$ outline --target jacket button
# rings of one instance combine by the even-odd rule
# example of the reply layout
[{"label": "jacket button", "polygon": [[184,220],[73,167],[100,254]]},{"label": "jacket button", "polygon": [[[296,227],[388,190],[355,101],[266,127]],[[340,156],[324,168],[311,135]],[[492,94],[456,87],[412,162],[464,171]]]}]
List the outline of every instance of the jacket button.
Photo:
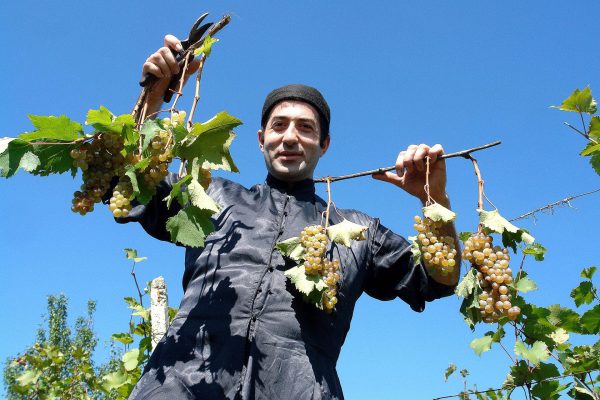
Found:
[{"label": "jacket button", "polygon": [[268,269],[269,272],[273,272],[274,271],[274,267],[270,266]]}]

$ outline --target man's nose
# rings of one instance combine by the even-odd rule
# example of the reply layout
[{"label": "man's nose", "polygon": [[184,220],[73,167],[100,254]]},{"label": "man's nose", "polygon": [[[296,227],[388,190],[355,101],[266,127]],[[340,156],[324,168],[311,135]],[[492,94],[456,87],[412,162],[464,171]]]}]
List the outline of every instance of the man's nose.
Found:
[{"label": "man's nose", "polygon": [[294,124],[293,123],[288,126],[283,135],[283,142],[287,144],[292,144],[298,141],[298,131]]}]

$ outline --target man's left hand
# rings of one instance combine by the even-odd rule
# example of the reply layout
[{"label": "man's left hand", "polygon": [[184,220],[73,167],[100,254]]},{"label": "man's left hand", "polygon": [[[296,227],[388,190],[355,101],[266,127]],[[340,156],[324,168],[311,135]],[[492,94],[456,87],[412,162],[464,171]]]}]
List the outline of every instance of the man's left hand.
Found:
[{"label": "man's left hand", "polygon": [[430,157],[429,166],[429,194],[436,202],[445,203],[446,199],[446,171],[445,160],[438,159],[444,152],[441,145],[437,144],[432,147],[425,144],[419,145],[411,145],[405,150],[399,153],[396,163],[396,173],[388,172],[372,175],[374,179],[385,181],[393,184],[401,188],[410,194],[420,199],[423,204],[428,200],[427,194],[424,189],[426,172],[426,157]]}]

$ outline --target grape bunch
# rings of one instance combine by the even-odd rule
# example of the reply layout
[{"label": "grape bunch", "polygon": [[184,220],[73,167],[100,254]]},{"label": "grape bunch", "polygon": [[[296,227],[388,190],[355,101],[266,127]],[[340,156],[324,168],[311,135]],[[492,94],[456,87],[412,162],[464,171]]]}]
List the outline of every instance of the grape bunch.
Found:
[{"label": "grape bunch", "polygon": [[515,320],[520,313],[520,308],[511,304],[511,295],[506,285],[513,281],[512,271],[509,265],[510,257],[507,249],[499,246],[493,246],[493,237],[480,232],[469,237],[465,243],[463,258],[470,261],[478,271],[477,275],[483,291],[479,296],[479,302],[482,319],[486,322],[497,322],[501,316],[506,316],[511,320]]},{"label": "grape bunch", "polygon": [[109,209],[112,213],[115,218],[123,217],[127,217],[132,207],[130,203],[130,199],[133,193],[133,189],[128,177],[122,176],[117,184],[113,190],[109,205]]},{"label": "grape bunch", "polygon": [[414,227],[418,233],[416,240],[421,251],[423,261],[426,267],[432,269],[439,271],[443,276],[453,272],[456,266],[456,259],[457,251],[455,247],[455,241],[453,237],[441,234],[440,229],[446,224],[442,221],[434,221],[428,217],[422,218],[419,215],[414,217],[415,222]]},{"label": "grape bunch", "polygon": [[341,277],[339,271],[339,259],[329,260],[325,258],[325,254],[328,240],[324,226],[319,225],[305,227],[300,235],[300,241],[306,252],[304,266],[307,275],[318,275],[323,278],[328,287],[323,297],[322,302],[324,309],[330,314],[337,303],[337,284]]},{"label": "grape bunch", "polygon": [[120,176],[123,172],[125,159],[121,153],[123,149],[124,145],[123,139],[117,134],[110,132],[102,132],[94,135],[91,141],[83,143],[79,148],[75,148],[71,150],[70,155],[73,159],[73,166],[82,170],[83,183],[79,191],[75,191],[72,203],[72,211],[83,215],[94,210],[94,204],[100,202],[103,196],[110,187],[110,183],[113,176]]}]

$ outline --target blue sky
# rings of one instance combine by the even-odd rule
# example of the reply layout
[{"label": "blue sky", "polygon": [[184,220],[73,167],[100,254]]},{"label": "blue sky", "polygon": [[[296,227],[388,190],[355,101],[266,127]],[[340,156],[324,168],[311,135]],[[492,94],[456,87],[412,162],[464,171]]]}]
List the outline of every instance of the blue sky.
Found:
[{"label": "blue sky", "polygon": [[[488,195],[504,215],[510,218],[567,196],[597,188],[599,180],[579,153],[585,141],[562,125],[563,120],[577,125],[577,116],[547,108],[560,103],[575,87],[591,86],[600,95],[600,59],[595,44],[600,33],[598,1],[563,2],[551,1],[373,2],[338,1],[270,2],[228,1],[200,2],[98,2],[26,0],[0,3],[0,19],[4,40],[1,87],[3,95],[1,136],[14,136],[31,128],[26,114],[66,115],[83,123],[87,110],[103,105],[118,114],[129,112],[139,92],[138,82],[142,63],[160,45],[166,32],[184,37],[197,16],[207,10],[215,20],[228,11],[233,19],[221,35],[205,68],[197,120],[205,120],[223,109],[243,120],[231,150],[242,173],[224,175],[247,186],[263,181],[266,174],[255,138],[264,96],[273,88],[289,83],[307,83],[322,90],[332,109],[332,146],[317,169],[317,175],[339,175],[393,164],[398,152],[412,143],[442,143],[448,153],[500,139],[504,144],[478,155]],[[131,246],[150,259],[137,267],[142,282],[163,274],[169,286],[171,305],[177,305],[182,294],[183,249],[149,238],[138,225],[117,225],[102,207],[84,218],[70,212],[70,198],[81,182],[68,176],[36,177],[21,173],[0,183],[1,321],[0,360],[32,344],[48,294],[64,293],[70,298],[71,318],[83,314],[87,299],[97,299],[96,329],[102,344],[114,332],[125,330],[129,317],[122,298],[136,293],[122,249]],[[449,298],[429,304],[424,313],[416,314],[400,301],[380,302],[364,296],[358,302],[352,326],[337,366],[347,399],[426,399],[458,392],[463,384],[456,379],[444,384],[442,374],[450,361],[470,370],[469,382],[484,388],[501,385],[510,361],[499,349],[477,358],[467,344],[487,330],[484,326],[473,335],[458,314],[459,299]],[[549,251],[546,261],[525,266],[540,288],[526,297],[541,306],[556,303],[573,306],[567,293],[578,284],[579,270],[599,262],[593,234],[599,217],[598,194],[574,201],[572,206],[522,222]],[[333,199],[340,208],[355,208],[382,219],[383,223],[404,236],[412,235],[412,216],[419,212],[419,203],[391,185],[364,178],[333,184]],[[448,162],[448,192],[458,218],[458,231],[476,230],[477,187],[469,162],[456,158]],[[182,106],[189,108],[192,90],[188,88]],[[107,355],[99,344],[99,361]]]}]

